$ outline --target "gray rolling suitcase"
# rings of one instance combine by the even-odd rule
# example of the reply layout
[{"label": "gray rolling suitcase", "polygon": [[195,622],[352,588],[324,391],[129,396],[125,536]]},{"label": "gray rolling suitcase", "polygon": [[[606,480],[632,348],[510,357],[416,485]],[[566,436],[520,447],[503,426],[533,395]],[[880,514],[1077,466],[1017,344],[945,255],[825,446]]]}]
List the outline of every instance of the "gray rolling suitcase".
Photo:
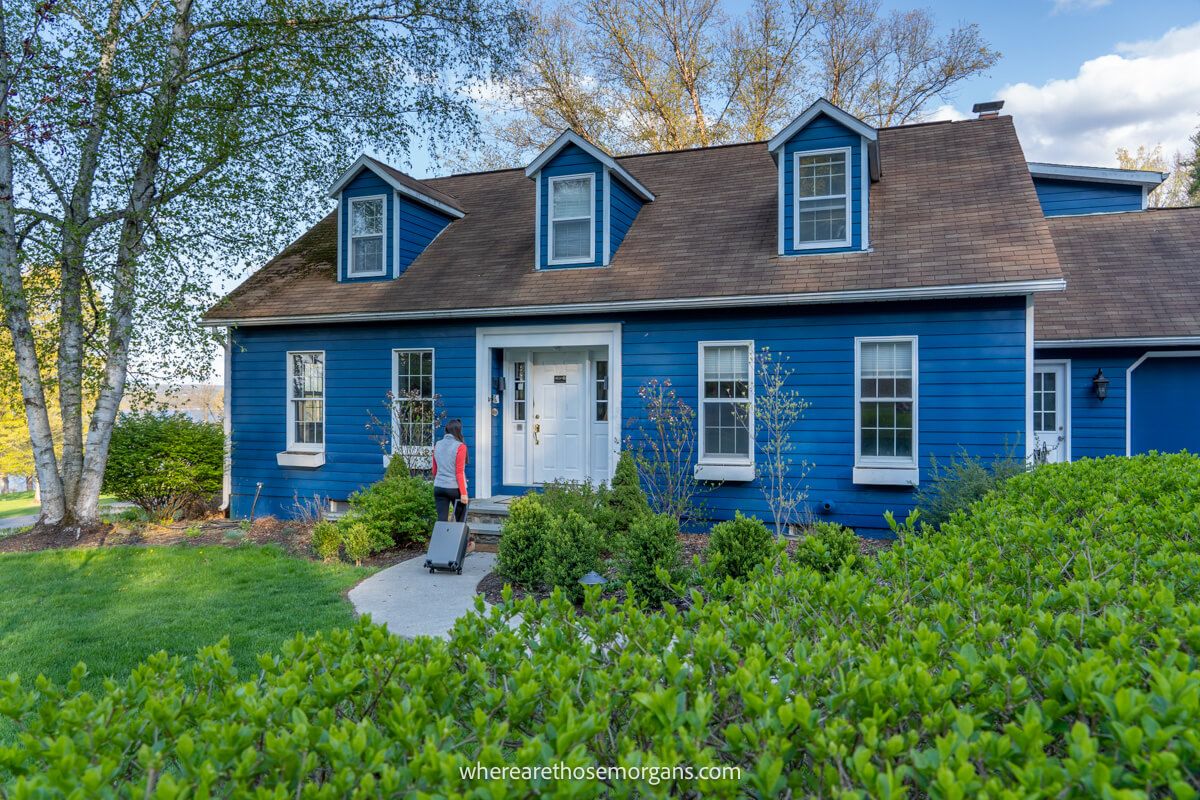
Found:
[{"label": "gray rolling suitcase", "polygon": [[437,521],[432,533],[424,566],[429,569],[431,574],[438,570],[451,571],[461,574],[468,544],[469,530],[466,522]]}]

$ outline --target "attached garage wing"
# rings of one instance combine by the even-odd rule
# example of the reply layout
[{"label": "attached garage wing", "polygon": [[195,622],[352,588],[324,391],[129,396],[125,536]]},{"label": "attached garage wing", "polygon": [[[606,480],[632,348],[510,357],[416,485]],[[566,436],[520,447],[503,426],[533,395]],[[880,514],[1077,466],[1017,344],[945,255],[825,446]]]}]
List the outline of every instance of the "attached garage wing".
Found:
[{"label": "attached garage wing", "polygon": [[1150,451],[1173,452],[1184,450],[1200,453],[1200,351],[1166,352],[1148,352],[1128,369],[1127,420],[1127,455],[1135,455]]}]

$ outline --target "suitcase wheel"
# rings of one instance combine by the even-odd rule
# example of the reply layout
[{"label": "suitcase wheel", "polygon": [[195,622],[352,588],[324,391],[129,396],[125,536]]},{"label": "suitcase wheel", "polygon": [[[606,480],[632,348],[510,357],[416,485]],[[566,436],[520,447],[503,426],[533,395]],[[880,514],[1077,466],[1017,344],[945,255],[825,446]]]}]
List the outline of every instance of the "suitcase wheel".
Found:
[{"label": "suitcase wheel", "polygon": [[460,567],[458,568],[457,569],[457,574],[460,575],[462,574],[462,568]]}]

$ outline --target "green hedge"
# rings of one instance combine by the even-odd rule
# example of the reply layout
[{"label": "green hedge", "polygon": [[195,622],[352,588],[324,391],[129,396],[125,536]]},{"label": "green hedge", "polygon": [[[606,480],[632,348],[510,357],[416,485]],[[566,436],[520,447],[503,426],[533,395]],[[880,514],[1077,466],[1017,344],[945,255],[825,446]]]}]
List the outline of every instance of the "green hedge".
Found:
[{"label": "green hedge", "polygon": [[[364,622],[350,631],[297,638],[261,661],[261,673],[234,674],[222,649],[204,650],[194,664],[158,655],[98,696],[14,679],[0,683],[0,712],[22,720],[19,742],[0,749],[0,771],[12,796],[183,796],[250,794],[275,797],[437,796],[671,796],[1040,797],[1195,797],[1200,767],[1200,458],[1181,455],[1054,464],[1017,477],[933,534],[908,535],[879,557],[826,577],[781,558],[774,571],[759,570],[740,593],[694,592],[685,606],[656,612],[591,596],[580,613],[563,598],[515,603],[460,620],[450,641],[400,640]],[[742,766],[743,779],[561,784],[471,780],[458,771],[478,762],[488,765]]]}]

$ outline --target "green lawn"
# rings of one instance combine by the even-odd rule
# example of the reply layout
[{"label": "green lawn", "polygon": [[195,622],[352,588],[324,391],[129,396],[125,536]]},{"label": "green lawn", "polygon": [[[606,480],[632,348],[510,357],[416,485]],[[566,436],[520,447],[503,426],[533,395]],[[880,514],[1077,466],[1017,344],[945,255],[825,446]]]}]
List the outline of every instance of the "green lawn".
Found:
[{"label": "green lawn", "polygon": [[89,664],[89,684],[97,688],[105,675],[123,675],[148,655],[161,650],[191,656],[199,648],[228,636],[238,670],[254,673],[256,654],[277,649],[281,642],[297,633],[345,625],[353,620],[352,608],[343,593],[372,571],[345,565],[329,565],[291,557],[275,547],[139,547],[52,551],[0,555],[0,676],[17,672],[30,681],[40,672],[59,682],[67,678],[73,665],[81,660]]},{"label": "green lawn", "polygon": [[[0,495],[0,519],[18,516],[37,514],[41,507],[34,500],[34,491],[26,491]],[[100,498],[101,508],[115,501],[111,496],[105,495]]]}]

